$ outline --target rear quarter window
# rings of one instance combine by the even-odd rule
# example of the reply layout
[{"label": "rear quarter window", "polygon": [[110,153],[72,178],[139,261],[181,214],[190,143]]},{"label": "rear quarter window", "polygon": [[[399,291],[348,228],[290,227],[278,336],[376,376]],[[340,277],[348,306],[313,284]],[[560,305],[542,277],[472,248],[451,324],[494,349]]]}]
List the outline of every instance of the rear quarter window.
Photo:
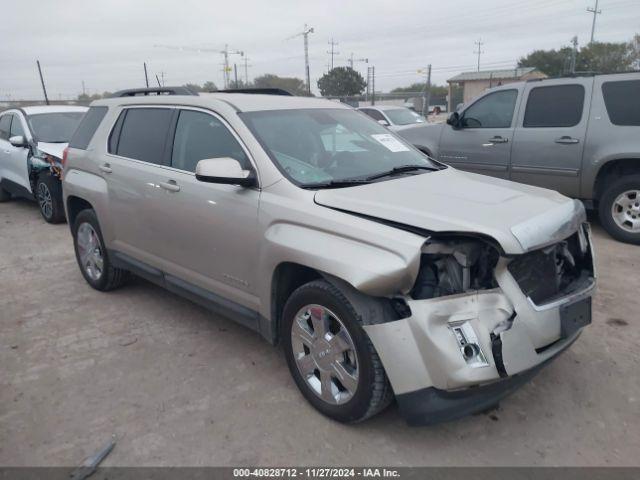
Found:
[{"label": "rear quarter window", "polygon": [[98,106],[94,107],[90,107],[78,126],[69,143],[69,147],[86,150],[97,129],[107,112],[108,108],[104,106]]},{"label": "rear quarter window", "polygon": [[620,126],[640,126],[640,80],[630,80],[628,81],[615,81],[603,83],[602,88],[603,96],[607,112],[610,120],[612,124]]}]

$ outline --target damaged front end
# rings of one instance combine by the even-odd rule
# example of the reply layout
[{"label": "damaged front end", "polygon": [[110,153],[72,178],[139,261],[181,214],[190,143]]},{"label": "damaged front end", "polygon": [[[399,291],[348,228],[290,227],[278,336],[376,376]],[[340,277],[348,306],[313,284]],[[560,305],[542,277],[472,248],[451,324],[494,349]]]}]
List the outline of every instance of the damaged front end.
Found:
[{"label": "damaged front end", "polygon": [[364,327],[381,357],[402,411],[410,423],[425,424],[448,420],[489,407],[529,378],[543,365],[571,344],[590,320],[590,302],[595,284],[594,262],[588,224],[584,223],[572,234],[558,242],[520,255],[507,256],[491,242],[471,237],[429,237],[422,250],[420,270],[413,288],[403,299],[410,310],[409,317],[387,323]]},{"label": "damaged front end", "polygon": [[53,177],[61,181],[62,180],[63,166],[62,159],[41,150],[34,146],[30,151],[28,158],[28,164],[29,180],[32,192],[36,191],[37,180],[39,175],[43,173],[48,173]]}]

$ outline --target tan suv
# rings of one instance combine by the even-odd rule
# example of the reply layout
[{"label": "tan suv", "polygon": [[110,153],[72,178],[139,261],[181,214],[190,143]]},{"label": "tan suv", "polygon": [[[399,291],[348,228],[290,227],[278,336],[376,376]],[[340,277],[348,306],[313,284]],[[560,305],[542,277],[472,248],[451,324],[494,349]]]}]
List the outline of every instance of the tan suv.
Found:
[{"label": "tan suv", "polygon": [[293,378],[306,399],[322,413],[341,422],[356,422],[376,414],[395,398],[409,423],[424,424],[447,420],[489,407],[523,383],[577,339],[583,327],[591,321],[591,299],[595,286],[591,241],[582,204],[551,191],[455,170],[431,159],[365,115],[349,107],[324,100],[279,95],[226,93],[194,95],[179,89],[122,91],[113,98],[94,102],[69,147],[63,185],[65,203],[80,270],[91,287],[104,291],[118,287],[130,271],[242,323],[274,344],[281,343]]}]

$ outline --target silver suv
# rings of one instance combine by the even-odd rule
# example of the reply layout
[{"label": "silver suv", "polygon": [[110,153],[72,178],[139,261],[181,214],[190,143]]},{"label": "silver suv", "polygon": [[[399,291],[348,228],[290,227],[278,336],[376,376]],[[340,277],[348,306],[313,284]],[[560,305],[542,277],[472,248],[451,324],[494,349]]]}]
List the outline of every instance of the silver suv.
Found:
[{"label": "silver suv", "polygon": [[191,95],[169,88],[161,91],[123,92],[115,98],[95,101],[71,143],[64,176],[64,199],[81,273],[92,287],[105,292],[121,285],[130,271],[241,323],[274,344],[282,344],[290,372],[304,397],[323,414],[343,422],[357,422],[378,413],[395,398],[408,422],[420,425],[448,420],[492,406],[573,343],[591,319],[591,299],[595,286],[592,246],[582,204],[555,192],[459,171],[432,160],[365,115],[349,107],[325,100],[274,95],[226,93]]},{"label": "silver suv", "polygon": [[432,124],[404,129],[398,133],[427,154],[456,168],[556,190],[565,195],[583,200],[587,205],[597,208],[602,225],[615,239],[640,245],[640,72],[631,73],[537,80],[510,84],[488,90],[460,111],[453,113],[446,124]]}]

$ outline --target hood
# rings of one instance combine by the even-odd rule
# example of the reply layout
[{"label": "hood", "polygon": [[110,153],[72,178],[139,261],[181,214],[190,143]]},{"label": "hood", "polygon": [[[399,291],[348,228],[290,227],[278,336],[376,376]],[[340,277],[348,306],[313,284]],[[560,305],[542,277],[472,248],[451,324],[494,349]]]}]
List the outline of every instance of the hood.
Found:
[{"label": "hood", "polygon": [[381,219],[434,232],[454,232],[486,235],[496,240],[507,254],[519,254],[557,242],[573,233],[586,218],[582,204],[553,191],[486,176],[448,169],[341,189],[329,189],[316,191],[315,202],[319,205]]},{"label": "hood", "polygon": [[56,143],[38,142],[37,147],[39,150],[59,159],[62,159],[64,150],[68,145],[68,143]]}]

